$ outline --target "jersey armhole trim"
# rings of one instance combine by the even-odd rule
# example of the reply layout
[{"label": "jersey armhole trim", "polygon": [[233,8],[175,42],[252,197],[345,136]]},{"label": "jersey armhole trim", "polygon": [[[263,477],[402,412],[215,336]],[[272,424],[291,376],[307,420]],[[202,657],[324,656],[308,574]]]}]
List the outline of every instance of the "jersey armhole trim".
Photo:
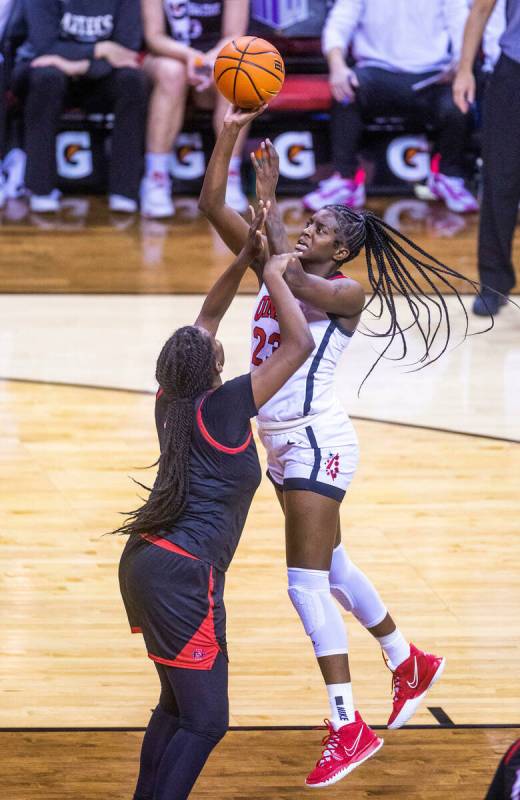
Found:
[{"label": "jersey armhole trim", "polygon": [[234,448],[225,446],[214,439],[208,431],[204,424],[202,417],[202,406],[208,394],[206,394],[202,399],[197,409],[196,416],[197,424],[203,437],[211,446],[220,451],[230,455],[238,454],[245,451],[251,442],[252,436],[252,431],[251,428],[245,442],[241,445]]},{"label": "jersey armhole trim", "polygon": [[338,316],[327,312],[328,317],[335,327],[339,332],[349,338],[353,337],[355,331],[350,331],[343,327],[338,320]]}]

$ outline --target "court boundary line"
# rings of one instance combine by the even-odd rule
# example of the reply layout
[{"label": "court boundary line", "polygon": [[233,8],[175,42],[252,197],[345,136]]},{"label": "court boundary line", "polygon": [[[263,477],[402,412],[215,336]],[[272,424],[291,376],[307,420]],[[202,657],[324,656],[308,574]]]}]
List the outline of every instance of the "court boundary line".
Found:
[{"label": "court boundary line", "polygon": [[[65,726],[61,727],[0,727],[0,733],[48,733],[115,732],[144,732],[147,727],[123,726],[106,727],[96,726],[89,727],[85,726]],[[438,724],[406,725],[399,730],[467,730],[520,729],[520,722],[516,724],[512,723],[482,724],[471,723],[461,724]],[[281,731],[320,731],[325,730],[325,726],[309,725],[287,725],[283,726],[255,725],[229,726],[228,732]],[[372,730],[389,730],[386,725],[370,725]]]},{"label": "court boundary line", "polygon": [[[371,422],[434,432],[443,433],[515,444],[520,444],[520,439],[511,438],[489,434],[458,430],[427,425],[423,424],[356,415],[349,415],[350,419],[365,422]],[[89,389],[99,391],[111,391],[136,395],[154,396],[156,391],[150,390],[136,389],[121,387],[113,387],[102,385],[96,385],[50,380],[23,378],[12,378],[0,375],[0,383],[4,382],[21,383],[82,389]]]}]

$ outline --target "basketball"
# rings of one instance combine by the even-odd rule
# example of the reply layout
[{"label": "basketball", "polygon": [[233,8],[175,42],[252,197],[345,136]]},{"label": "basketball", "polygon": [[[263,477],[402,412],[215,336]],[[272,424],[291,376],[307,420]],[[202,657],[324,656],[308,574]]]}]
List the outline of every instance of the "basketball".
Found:
[{"label": "basketball", "polygon": [[266,40],[252,36],[243,36],[232,40],[223,47],[216,58],[214,69],[214,77],[217,88],[230,103],[244,109],[252,109],[268,102],[277,95],[282,88],[285,76],[284,62],[278,50]]}]

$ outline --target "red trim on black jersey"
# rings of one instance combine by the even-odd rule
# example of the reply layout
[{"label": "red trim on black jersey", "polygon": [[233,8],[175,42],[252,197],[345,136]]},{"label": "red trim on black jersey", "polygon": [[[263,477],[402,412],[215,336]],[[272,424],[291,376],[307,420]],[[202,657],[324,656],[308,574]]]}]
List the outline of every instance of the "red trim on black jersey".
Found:
[{"label": "red trim on black jersey", "polygon": [[160,536],[151,534],[141,534],[142,538],[158,546],[194,560],[200,560],[195,556],[172,542]]},{"label": "red trim on black jersey", "polygon": [[220,648],[216,639],[213,615],[214,601],[213,592],[214,588],[213,567],[210,567],[208,592],[209,611],[205,618],[193,636],[174,659],[168,659],[148,653],[150,659],[162,664],[169,666],[188,669],[203,670],[212,669]]},{"label": "red trim on black jersey", "polygon": [[520,749],[520,739],[512,745],[506,754],[504,761],[507,766],[512,759]]},{"label": "red trim on black jersey", "polygon": [[228,447],[216,441],[207,430],[202,419],[202,406],[207,396],[206,394],[202,399],[198,407],[196,417],[198,426],[203,437],[207,442],[218,450],[225,453],[234,455],[245,451],[251,442],[252,436],[252,432],[250,428],[249,434],[245,442],[241,445],[234,448]]},{"label": "red trim on black jersey", "polygon": [[164,391],[162,387],[159,387],[159,388],[156,394],[156,400],[158,400],[164,393]]},{"label": "red trim on black jersey", "polygon": [[131,632],[132,634],[137,633],[142,633],[142,631],[141,627],[133,626],[131,626]]}]

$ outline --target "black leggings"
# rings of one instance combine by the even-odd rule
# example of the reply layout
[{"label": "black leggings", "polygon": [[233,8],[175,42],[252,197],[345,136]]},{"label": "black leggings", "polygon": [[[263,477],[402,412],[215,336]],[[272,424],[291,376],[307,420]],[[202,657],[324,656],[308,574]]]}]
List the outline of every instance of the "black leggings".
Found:
[{"label": "black leggings", "polygon": [[133,800],[186,800],[210,753],[227,731],[229,722],[228,687],[228,663],[223,654],[219,652],[212,670],[195,670],[169,667],[155,663],[161,683],[161,693],[158,705],[153,712],[142,743],[139,776]]},{"label": "black leggings", "polygon": [[98,79],[81,78],[74,81],[55,67],[31,68],[27,62],[16,65],[13,76],[13,87],[17,95],[25,99],[24,113],[25,147],[27,154],[26,185],[29,190],[38,195],[48,195],[56,186],[55,136],[60,115],[65,104],[79,105],[88,111],[114,111],[115,118],[112,141],[109,181],[109,192],[137,199],[141,175],[148,88],[146,75],[139,69],[126,68],[114,69],[105,77]]}]

